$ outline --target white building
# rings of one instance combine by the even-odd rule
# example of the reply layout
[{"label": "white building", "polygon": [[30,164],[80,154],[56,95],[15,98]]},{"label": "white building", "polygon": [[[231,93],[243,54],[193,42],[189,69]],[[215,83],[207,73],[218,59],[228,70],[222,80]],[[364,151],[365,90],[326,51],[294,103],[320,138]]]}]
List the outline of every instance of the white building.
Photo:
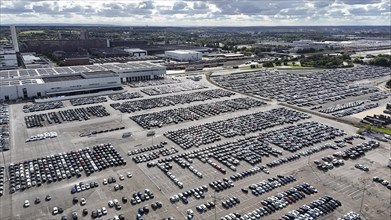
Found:
[{"label": "white building", "polygon": [[165,51],[165,54],[166,58],[167,58],[178,61],[197,61],[202,59],[202,53],[200,52],[189,50],[175,50],[173,51]]},{"label": "white building", "polygon": [[36,53],[21,53],[22,61],[26,69],[46,68],[49,67],[50,67],[48,63],[44,60],[43,60],[39,57],[34,54]]},{"label": "white building", "polygon": [[18,67],[17,58],[16,53],[12,46],[5,45],[1,45],[0,48],[0,69],[14,69]]},{"label": "white building", "polygon": [[118,89],[122,88],[122,82],[131,81],[147,80],[166,77],[166,67],[157,64],[146,62],[128,62],[130,63],[96,65],[61,67],[50,68],[30,69],[14,70],[0,71],[0,100],[12,100],[24,98],[49,97],[67,95],[72,95]]},{"label": "white building", "polygon": [[124,49],[124,51],[129,53],[130,56],[138,57],[142,57],[147,56],[147,52],[148,51],[137,48],[133,48],[129,49]]}]

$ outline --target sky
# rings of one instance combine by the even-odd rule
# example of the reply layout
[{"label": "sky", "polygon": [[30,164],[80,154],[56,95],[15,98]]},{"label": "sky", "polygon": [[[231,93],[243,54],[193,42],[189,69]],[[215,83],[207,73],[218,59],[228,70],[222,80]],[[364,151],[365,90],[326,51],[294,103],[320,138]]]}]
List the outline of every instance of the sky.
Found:
[{"label": "sky", "polygon": [[52,0],[48,1],[36,0],[0,0],[0,24],[43,24],[47,23],[92,24],[102,24],[132,26],[259,26],[324,26],[335,25],[391,25],[391,0],[386,0],[215,0],[207,1],[185,0],[111,0],[90,1],[86,0]]}]

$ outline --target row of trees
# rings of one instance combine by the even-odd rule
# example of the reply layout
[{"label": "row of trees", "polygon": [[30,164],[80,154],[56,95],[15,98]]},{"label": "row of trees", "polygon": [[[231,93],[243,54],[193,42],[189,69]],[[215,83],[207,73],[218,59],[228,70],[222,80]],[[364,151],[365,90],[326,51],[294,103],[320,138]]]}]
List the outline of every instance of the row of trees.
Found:
[{"label": "row of trees", "polygon": [[[307,67],[328,68],[339,68],[352,67],[353,65],[352,63],[349,55],[343,54],[345,55],[339,56],[331,56],[315,55],[299,59],[302,66]],[[344,65],[344,61],[348,63],[348,65]]]},{"label": "row of trees", "polygon": [[391,55],[381,55],[383,54],[379,55],[369,61],[370,66],[371,65],[387,67],[391,67]]}]

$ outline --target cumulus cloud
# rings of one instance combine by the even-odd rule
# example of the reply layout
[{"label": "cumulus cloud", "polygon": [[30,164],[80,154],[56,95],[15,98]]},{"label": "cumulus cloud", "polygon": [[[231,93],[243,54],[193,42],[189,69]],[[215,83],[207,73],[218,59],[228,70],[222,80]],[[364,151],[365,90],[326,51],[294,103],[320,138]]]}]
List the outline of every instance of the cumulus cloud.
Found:
[{"label": "cumulus cloud", "polygon": [[210,7],[204,2],[194,2],[193,4],[193,8],[196,10],[208,9]]},{"label": "cumulus cloud", "polygon": [[[359,24],[378,24],[389,25],[390,9],[390,0],[261,0],[208,0],[204,1],[198,0],[121,0],[111,1],[89,0],[85,1],[53,0],[14,0],[12,1],[2,1],[0,8],[0,18],[3,23],[22,23],[26,21],[25,17],[35,17],[37,21],[43,22],[47,21],[60,23],[69,22],[103,23],[126,24],[132,23],[137,25],[139,21],[148,22],[158,25],[165,25],[167,21],[175,20],[177,25],[198,25],[203,26],[211,24],[218,25],[252,25],[280,25],[344,25],[355,24],[359,20],[363,22]],[[60,19],[65,16],[67,20]]]},{"label": "cumulus cloud", "polygon": [[177,11],[182,10],[186,8],[188,6],[186,2],[180,1],[182,2],[175,2],[172,8],[173,11]]}]

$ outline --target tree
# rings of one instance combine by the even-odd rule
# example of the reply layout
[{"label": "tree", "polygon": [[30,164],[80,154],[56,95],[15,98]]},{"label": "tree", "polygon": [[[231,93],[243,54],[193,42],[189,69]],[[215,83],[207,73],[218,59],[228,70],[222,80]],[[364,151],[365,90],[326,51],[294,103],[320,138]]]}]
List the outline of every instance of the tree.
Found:
[{"label": "tree", "polygon": [[358,64],[363,64],[364,63],[363,60],[356,58],[354,58],[352,62]]},{"label": "tree", "polygon": [[274,67],[273,62],[269,61],[262,64],[264,65],[261,66],[266,67]]},{"label": "tree", "polygon": [[370,60],[369,63],[371,65],[387,67],[391,67],[391,55],[378,55],[378,56]]},{"label": "tree", "polygon": [[390,89],[391,89],[391,80],[390,80],[386,83],[386,87]]}]

